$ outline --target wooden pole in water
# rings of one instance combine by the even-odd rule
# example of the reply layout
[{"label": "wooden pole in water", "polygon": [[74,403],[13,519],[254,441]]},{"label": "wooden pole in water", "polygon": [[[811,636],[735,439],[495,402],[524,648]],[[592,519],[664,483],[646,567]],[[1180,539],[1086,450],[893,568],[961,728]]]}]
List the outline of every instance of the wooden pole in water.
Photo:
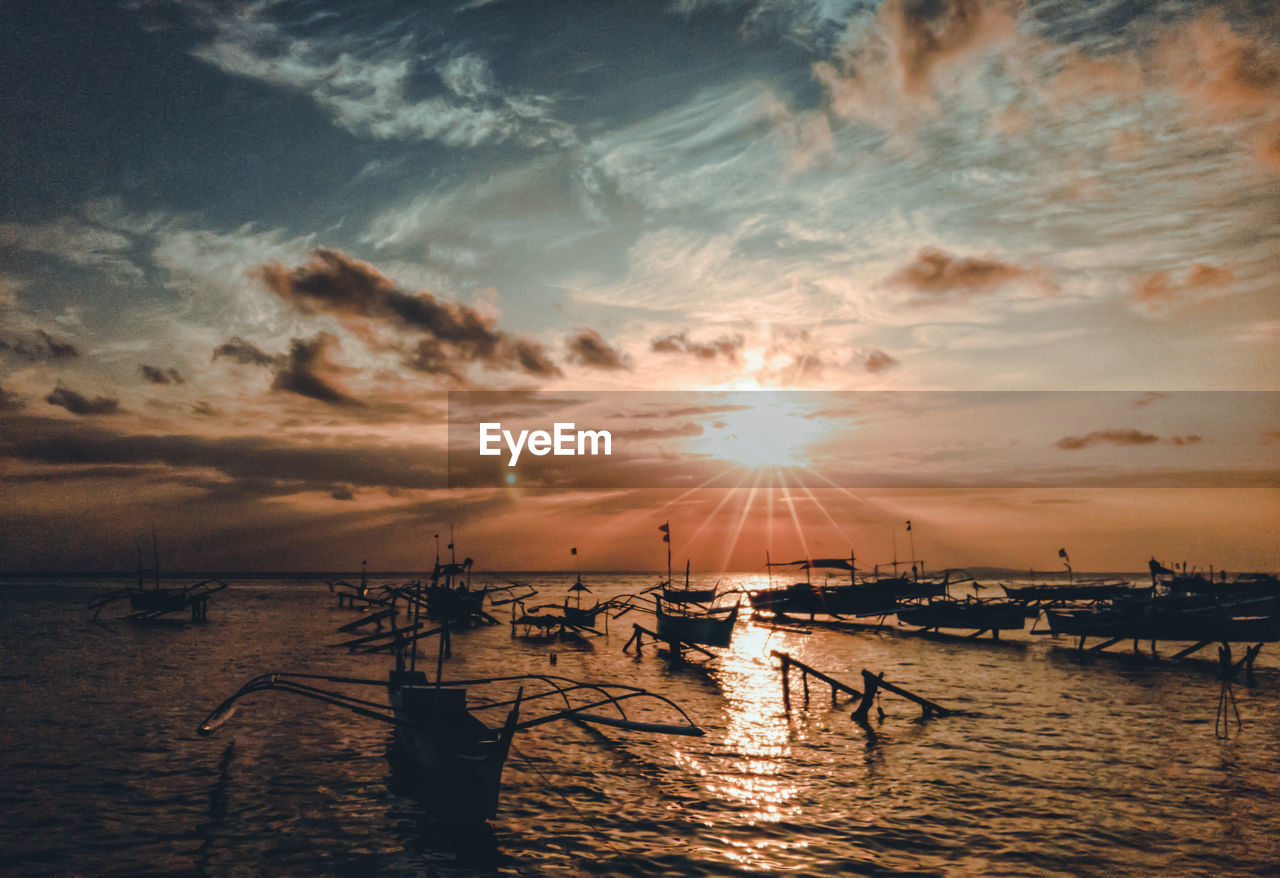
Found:
[{"label": "wooden pole in water", "polygon": [[781,667],[782,677],[782,684],[784,711],[789,714],[790,710],[790,699],[789,676],[790,657],[784,653],[780,655],[782,663]]}]

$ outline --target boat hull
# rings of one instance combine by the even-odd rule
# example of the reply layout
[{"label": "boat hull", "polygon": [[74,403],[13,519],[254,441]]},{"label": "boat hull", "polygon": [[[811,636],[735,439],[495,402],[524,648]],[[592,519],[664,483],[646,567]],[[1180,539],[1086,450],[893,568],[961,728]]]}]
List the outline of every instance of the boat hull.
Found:
[{"label": "boat hull", "polygon": [[1021,630],[1025,625],[1025,613],[1021,605],[1014,603],[986,604],[947,601],[901,608],[897,613],[899,621],[905,624],[925,628],[943,628],[980,631],[989,630]]},{"label": "boat hull", "polygon": [[498,808],[502,771],[509,751],[517,711],[512,711],[503,730],[491,730],[466,711],[465,690],[433,687],[427,684],[423,673],[414,671],[392,671],[389,683],[389,699],[399,724],[396,729],[397,742],[411,761],[419,780],[424,800],[429,801],[453,821],[460,823],[482,822],[495,816]]},{"label": "boat hull", "polygon": [[736,622],[739,608],[736,604],[726,615],[710,614],[688,615],[671,614],[664,612],[660,606],[656,609],[657,633],[663,639],[714,647],[726,647],[730,645],[733,629]]}]

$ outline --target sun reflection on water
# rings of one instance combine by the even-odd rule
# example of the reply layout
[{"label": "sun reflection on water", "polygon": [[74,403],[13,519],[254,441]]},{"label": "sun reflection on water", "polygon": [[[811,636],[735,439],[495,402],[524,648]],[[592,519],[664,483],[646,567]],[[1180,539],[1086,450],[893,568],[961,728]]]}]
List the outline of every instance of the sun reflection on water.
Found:
[{"label": "sun reflection on water", "polygon": [[[797,786],[787,766],[792,755],[792,731],[781,708],[779,677],[768,660],[769,630],[752,625],[737,627],[730,652],[723,653],[717,663],[716,678],[724,695],[724,746],[704,760],[684,753],[685,767],[700,775],[706,796],[722,804],[705,823],[709,829],[724,828],[726,820],[737,826],[759,827],[763,830],[801,815]],[[777,856],[807,846],[807,841],[769,831],[746,838],[737,833],[716,840],[737,853],[718,850],[746,868],[779,868],[786,862]]]}]

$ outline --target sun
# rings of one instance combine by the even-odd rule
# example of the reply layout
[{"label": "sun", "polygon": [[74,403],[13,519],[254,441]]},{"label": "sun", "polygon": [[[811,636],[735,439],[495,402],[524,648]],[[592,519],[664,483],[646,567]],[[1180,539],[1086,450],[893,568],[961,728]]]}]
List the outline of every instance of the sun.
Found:
[{"label": "sun", "polygon": [[698,450],[722,460],[749,468],[804,466],[808,464],[807,450],[827,432],[824,420],[810,412],[801,402],[776,393],[742,393],[733,400],[743,399],[748,407],[720,414],[697,441]]}]

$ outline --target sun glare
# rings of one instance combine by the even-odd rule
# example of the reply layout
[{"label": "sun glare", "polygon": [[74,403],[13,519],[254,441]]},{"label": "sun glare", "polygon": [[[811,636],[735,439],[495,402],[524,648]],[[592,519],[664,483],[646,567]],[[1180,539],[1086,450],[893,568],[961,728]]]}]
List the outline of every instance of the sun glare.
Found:
[{"label": "sun glare", "polygon": [[766,399],[758,402],[750,399],[755,394],[742,394],[750,403],[749,408],[723,413],[698,440],[699,450],[725,461],[750,468],[773,466],[781,467],[802,466],[808,464],[807,449],[826,432],[821,418],[814,417],[794,401],[769,393]]}]

